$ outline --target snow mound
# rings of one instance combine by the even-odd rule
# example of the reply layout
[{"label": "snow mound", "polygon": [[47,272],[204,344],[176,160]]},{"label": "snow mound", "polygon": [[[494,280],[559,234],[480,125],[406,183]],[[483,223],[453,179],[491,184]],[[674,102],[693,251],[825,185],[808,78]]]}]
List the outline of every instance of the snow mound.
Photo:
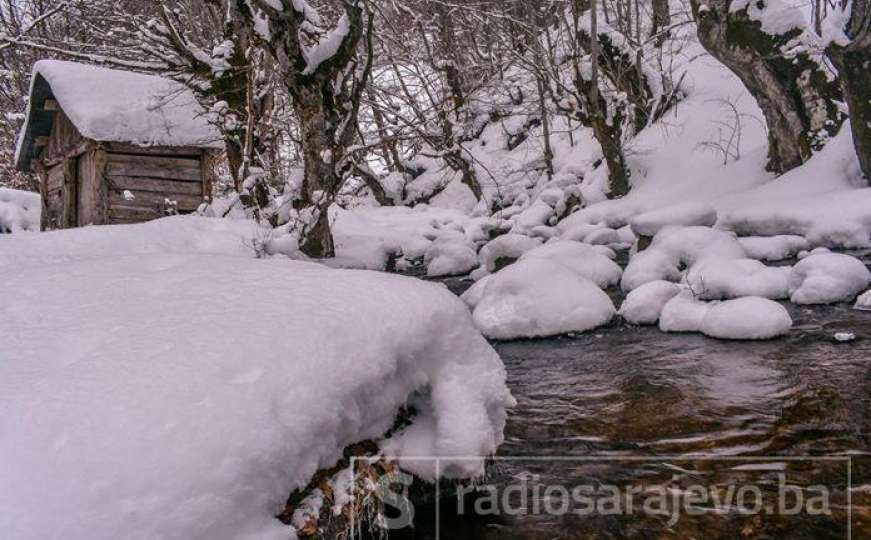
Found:
[{"label": "snow mound", "polygon": [[786,308],[776,302],[763,298],[750,296],[716,303],[710,307],[703,319],[700,330],[707,336],[722,339],[745,340],[756,340],[769,339],[786,334],[792,326],[792,320]]},{"label": "snow mound", "polygon": [[818,253],[803,258],[793,268],[789,280],[789,290],[792,302],[798,304],[825,304],[851,300],[871,284],[871,274],[862,261],[849,255],[834,253]]},{"label": "snow mound", "polygon": [[554,240],[529,251],[522,255],[520,260],[537,259],[546,259],[555,261],[569,268],[581,276],[593,282],[602,289],[619,283],[622,273],[620,267],[612,260],[598,249],[590,245],[577,242],[561,240]]},{"label": "snow mound", "polygon": [[715,300],[737,298],[747,296],[757,296],[772,299],[782,299],[789,298],[789,283],[791,267],[769,267],[754,259],[713,259],[699,262],[686,273],[685,279],[688,285],[699,298],[705,300]]},{"label": "snow mound", "polygon": [[763,237],[756,236],[746,237],[739,237],[738,240],[747,253],[748,257],[759,260],[768,261],[778,261],[790,258],[795,256],[800,252],[809,249],[810,245],[806,239],[800,236],[792,235],[777,235],[779,236]]},{"label": "snow mound", "polygon": [[477,253],[473,246],[466,241],[464,235],[458,233],[454,235],[445,235],[438,238],[427,250],[424,257],[428,277],[436,277],[466,274],[478,266]]},{"label": "snow mound", "polygon": [[683,268],[689,268],[700,261],[710,259],[746,259],[746,253],[733,233],[700,226],[693,227],[668,227],[657,233],[649,247],[633,256],[625,269],[621,283],[623,290],[628,292],[649,281],[664,280],[676,282],[680,281],[683,273]]},{"label": "snow mound", "polygon": [[26,191],[0,188],[0,234],[27,231],[40,231],[41,199],[39,194]]},{"label": "snow mound", "polygon": [[751,296],[719,302],[703,302],[696,299],[691,292],[687,291],[677,295],[664,306],[660,319],[660,330],[667,332],[700,332],[707,336],[720,339],[743,340],[753,340],[770,339],[787,333],[792,326],[792,321],[786,309],[781,305],[769,299]]},{"label": "snow mound", "polygon": [[494,339],[511,339],[529,337],[542,337],[589,330],[608,323],[616,311],[610,299],[596,284],[580,275],[568,267],[550,259],[533,257],[521,260],[486,278],[486,283],[480,282],[466,293],[464,299],[473,309],[473,318],[477,326],[486,337]]},{"label": "snow mound", "polygon": [[858,310],[871,311],[871,290],[869,290],[859,296],[854,304],[854,308]]},{"label": "snow mound", "polygon": [[653,237],[661,230],[669,226],[698,226],[711,227],[717,222],[717,213],[714,208],[706,204],[692,202],[669,206],[643,213],[634,217],[630,221],[631,228],[635,235]]},{"label": "snow mound", "polygon": [[520,258],[523,254],[540,246],[542,242],[538,239],[519,234],[510,233],[498,237],[485,244],[481,249],[479,253],[479,259],[481,267],[486,273],[491,273],[496,271],[500,259],[512,260]]},{"label": "snow mound", "polygon": [[[379,438],[392,427],[397,410],[414,394],[422,397],[431,410],[412,426],[426,434],[417,450],[444,457],[441,471],[445,477],[473,477],[483,473],[484,459],[450,459],[454,456],[487,456],[501,443],[506,407],[512,403],[500,359],[475,329],[467,309],[442,286],[393,275],[359,271],[333,270],[312,263],[222,255],[183,255],[160,250],[125,256],[103,256],[107,244],[137,249],[156,229],[176,238],[160,240],[171,247],[195,244],[187,229],[147,225],[96,227],[30,236],[38,251],[51,255],[34,265],[34,256],[15,264],[18,242],[0,242],[0,259],[7,262],[0,291],[4,334],[0,346],[0,500],[0,528],[7,539],[44,539],[58,536],[104,540],[123,538],[289,538],[293,533],[273,518],[293,489],[306,485],[316,470],[333,465],[349,443]],[[207,221],[159,220],[177,225]],[[431,479],[431,469],[411,470]],[[76,286],[58,287],[59,278]],[[218,229],[229,220],[213,220]],[[84,240],[98,244],[88,251]]]},{"label": "snow mound", "polygon": [[659,319],[659,329],[664,332],[699,332],[705,316],[710,308],[709,303],[697,300],[691,291],[683,291],[668,301],[662,309]]},{"label": "snow mound", "polygon": [[639,325],[656,324],[666,303],[680,292],[682,288],[677,284],[662,280],[658,280],[643,284],[629,293],[622,304],[618,313],[629,323]]}]

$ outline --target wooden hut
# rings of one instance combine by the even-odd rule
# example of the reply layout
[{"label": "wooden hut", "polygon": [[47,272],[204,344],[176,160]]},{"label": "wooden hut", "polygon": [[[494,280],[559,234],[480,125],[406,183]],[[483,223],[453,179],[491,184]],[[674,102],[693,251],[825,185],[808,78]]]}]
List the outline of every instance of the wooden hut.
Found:
[{"label": "wooden hut", "polygon": [[159,77],[63,61],[39,61],[34,68],[27,116],[19,137],[16,159],[18,170],[35,172],[39,175],[43,204],[42,229],[66,228],[94,224],[132,223],[150,220],[170,214],[192,212],[211,196],[212,163],[222,147],[219,136],[189,90],[177,83]]}]

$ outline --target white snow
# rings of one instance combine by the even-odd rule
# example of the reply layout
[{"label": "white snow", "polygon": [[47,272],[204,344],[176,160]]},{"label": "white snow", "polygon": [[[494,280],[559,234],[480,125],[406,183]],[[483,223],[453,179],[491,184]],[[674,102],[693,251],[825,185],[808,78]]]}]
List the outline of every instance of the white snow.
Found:
[{"label": "white snow", "polygon": [[690,202],[669,206],[665,208],[649,211],[634,217],[630,220],[630,225],[635,235],[654,237],[659,231],[668,226],[699,226],[712,227],[717,221],[717,211],[709,205],[700,203]]},{"label": "white snow", "polygon": [[733,233],[700,226],[691,227],[668,227],[660,231],[647,249],[634,255],[625,269],[621,283],[623,290],[628,292],[648,281],[663,280],[678,282],[682,278],[683,268],[689,268],[701,261],[709,259],[741,259],[746,257],[744,250]]},{"label": "white snow", "polygon": [[451,460],[451,456],[487,456],[501,443],[506,407],[512,403],[500,359],[478,333],[465,306],[442,286],[380,273],[340,270],[278,257],[258,261],[243,241],[256,231],[250,222],[175,216],[140,225],[92,227],[30,235],[13,235],[0,241],[0,263],[5,277],[0,286],[0,359],[0,528],[7,539],[86,538],[95,540],[125,538],[289,538],[294,534],[273,518],[293,489],[305,485],[318,469],[333,465],[346,445],[365,439],[379,439],[391,426],[398,408],[415,392],[431,409],[412,428],[426,435],[417,449],[444,457],[442,473],[450,478],[481,475],[484,460]]},{"label": "white snow", "polygon": [[656,324],[666,303],[683,290],[679,285],[668,281],[658,280],[646,283],[631,291],[626,297],[618,312],[627,322],[638,325],[651,324]]},{"label": "white snow", "polygon": [[473,318],[477,326],[486,337],[494,339],[512,339],[526,337],[541,337],[589,330],[608,323],[616,311],[610,299],[596,284],[567,267],[551,259],[534,257],[520,260],[494,274],[487,276],[466,293],[463,300],[473,308]]},{"label": "white snow", "polygon": [[528,251],[521,256],[520,261],[535,258],[552,260],[569,268],[581,276],[591,281],[603,289],[619,283],[622,273],[620,267],[610,258],[602,253],[596,248],[587,244],[577,242],[561,240],[554,240]]},{"label": "white snow", "polygon": [[25,231],[40,231],[41,200],[39,194],[26,191],[4,188],[0,188],[0,233],[9,233]]},{"label": "white snow", "polygon": [[857,298],[854,307],[856,310],[871,311],[871,289],[862,294]]},{"label": "white snow", "polygon": [[716,300],[736,298],[746,296],[758,296],[771,299],[784,299],[789,297],[789,283],[791,267],[769,267],[754,259],[715,259],[703,260],[692,266],[686,274],[685,281],[696,295],[702,300]]},{"label": "white snow", "polygon": [[787,311],[783,306],[775,302],[764,298],[750,296],[713,304],[704,317],[700,329],[707,336],[723,339],[750,340],[769,339],[786,334],[792,326],[792,320]]},{"label": "white snow", "polygon": [[852,300],[871,284],[871,273],[861,260],[848,255],[835,253],[819,253],[805,257],[794,266],[789,279],[789,290],[792,302],[798,304],[825,304]]},{"label": "white snow", "polygon": [[478,266],[478,257],[473,245],[466,241],[465,237],[462,233],[456,232],[452,234],[448,234],[441,236],[432,243],[425,253],[424,260],[427,270],[427,275],[431,277],[458,275],[466,274]]},{"label": "white snow", "polygon": [[743,340],[770,339],[787,333],[792,325],[791,317],[783,306],[769,299],[751,296],[719,302],[703,302],[696,299],[691,292],[685,291],[676,296],[664,306],[660,319],[660,330],[668,332],[700,332],[708,336],[720,339]]},{"label": "white snow", "polygon": [[309,75],[315,73],[321,64],[336,55],[343,41],[350,31],[350,24],[347,15],[342,15],[339,19],[335,28],[321,38],[316,45],[305,51],[306,66],[302,74]]},{"label": "white snow", "polygon": [[[213,148],[223,148],[221,136],[215,128],[208,123],[206,112],[199,104],[190,90],[181,84],[161,77],[59,60],[40,60],[33,67],[33,83],[40,75],[48,82],[55,98],[65,113],[83,136],[94,140],[126,142],[144,146],[158,145],[169,146],[195,146]],[[20,133],[25,134],[26,124]]]},{"label": "white snow", "polygon": [[739,237],[738,240],[747,253],[748,257],[759,260],[770,261],[778,261],[790,258],[796,256],[799,252],[809,249],[810,245],[808,241],[802,236],[790,235],[778,235],[767,237],[757,236]]},{"label": "white snow", "polygon": [[664,332],[696,332],[700,331],[705,316],[710,308],[708,303],[697,300],[691,291],[683,291],[666,302],[659,317],[659,328]]},{"label": "white snow", "polygon": [[498,237],[490,241],[481,248],[478,254],[483,274],[495,272],[498,259],[518,259],[525,253],[534,249],[541,245],[541,241],[524,235],[509,233]]}]

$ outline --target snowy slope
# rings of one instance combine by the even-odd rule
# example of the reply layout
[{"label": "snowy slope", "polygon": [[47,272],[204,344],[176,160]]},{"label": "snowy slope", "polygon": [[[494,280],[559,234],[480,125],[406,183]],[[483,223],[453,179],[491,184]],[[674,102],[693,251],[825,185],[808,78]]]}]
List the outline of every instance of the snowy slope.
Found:
[{"label": "snowy slope", "polygon": [[[4,279],[0,285],[0,503],[0,528],[5,539],[289,538],[293,533],[273,518],[293,489],[305,485],[317,469],[333,465],[346,445],[365,439],[379,439],[391,426],[398,408],[418,392],[432,408],[416,428],[414,452],[445,456],[440,471],[455,478],[482,474],[484,459],[451,461],[451,456],[488,455],[501,443],[506,408],[511,402],[501,361],[472,325],[471,316],[461,302],[441,286],[380,273],[340,270],[282,258],[256,260],[242,243],[246,232],[227,219],[170,218],[142,225],[95,227],[34,235],[14,235],[0,245]],[[404,445],[396,444],[393,455],[403,457]]]}]

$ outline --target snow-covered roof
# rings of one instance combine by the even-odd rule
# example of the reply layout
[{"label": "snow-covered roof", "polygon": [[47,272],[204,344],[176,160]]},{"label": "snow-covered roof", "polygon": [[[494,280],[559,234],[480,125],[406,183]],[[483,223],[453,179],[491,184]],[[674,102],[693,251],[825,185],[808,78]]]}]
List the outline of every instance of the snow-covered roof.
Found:
[{"label": "snow-covered roof", "polygon": [[204,148],[221,148],[221,135],[207,120],[206,113],[189,89],[177,82],[156,76],[66,61],[42,60],[34,65],[31,84],[30,99],[25,122],[20,132],[16,154],[17,167],[21,170],[29,170],[31,161],[36,155],[35,138],[50,134],[54,114],[44,108],[46,99],[54,99],[82,135],[86,138],[102,142],[124,142],[144,146],[184,146]]}]

